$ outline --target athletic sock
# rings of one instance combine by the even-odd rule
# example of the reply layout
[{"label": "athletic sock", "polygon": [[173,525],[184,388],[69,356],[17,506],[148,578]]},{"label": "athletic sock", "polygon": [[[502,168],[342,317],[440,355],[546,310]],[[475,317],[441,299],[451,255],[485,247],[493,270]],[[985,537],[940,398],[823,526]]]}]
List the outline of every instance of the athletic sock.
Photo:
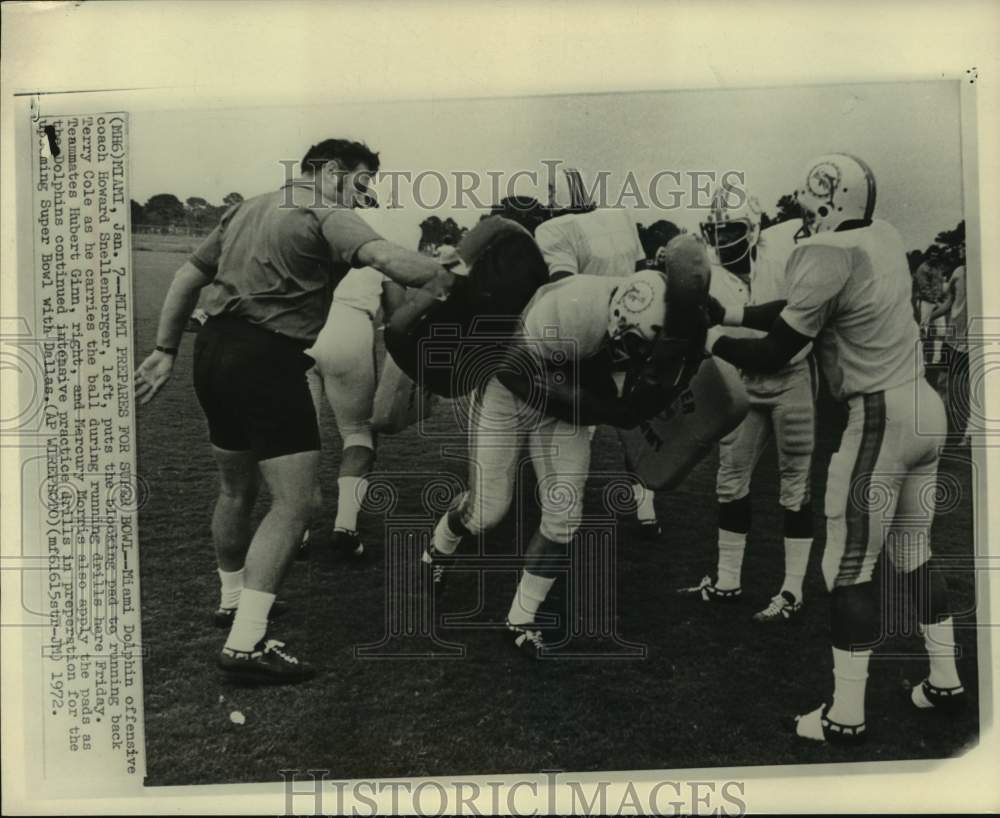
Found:
[{"label": "athletic sock", "polygon": [[928,680],[932,686],[946,689],[960,686],[961,682],[957,672],[955,660],[955,642],[952,616],[947,618],[938,623],[922,625],[921,629],[924,637],[925,647],[928,653],[930,670]]},{"label": "athletic sock", "polygon": [[247,652],[252,650],[266,634],[270,609],[275,599],[275,594],[244,587],[241,594],[238,608],[225,646],[230,649]]},{"label": "athletic sock", "polygon": [[536,617],[538,609],[544,601],[556,578],[543,577],[524,571],[513,599],[508,615],[508,620],[514,625],[524,625],[533,623]]},{"label": "athletic sock", "polygon": [[633,495],[637,510],[636,513],[639,521],[644,522],[655,521],[656,515],[654,504],[654,499],[655,493],[647,488],[641,483],[635,483],[633,486]]},{"label": "athletic sock", "polygon": [[446,555],[450,555],[454,553],[461,541],[462,536],[453,532],[448,522],[449,518],[449,513],[442,516],[435,528],[432,540],[433,548],[437,551]]},{"label": "athletic sock", "polygon": [[802,602],[803,596],[803,582],[806,572],[812,544],[812,538],[798,538],[784,537],[785,559],[785,575],[781,590],[790,592],[795,598],[797,602]]},{"label": "athletic sock", "polygon": [[221,585],[220,602],[220,608],[233,609],[237,607],[240,601],[241,592],[243,588],[244,569],[242,568],[237,571],[229,572],[218,569],[218,573]]},{"label": "athletic sock", "polygon": [[348,531],[357,531],[357,520],[361,505],[367,490],[367,480],[361,477],[346,476],[338,478],[338,503],[334,528]]},{"label": "athletic sock", "polygon": [[741,572],[747,537],[747,533],[734,532],[719,528],[718,551],[718,561],[716,587],[722,590],[733,590],[741,587]]},{"label": "athletic sock", "polygon": [[833,655],[835,684],[832,705],[827,714],[831,721],[850,726],[865,723],[865,694],[868,675],[868,668],[871,650],[854,652],[833,647]]}]

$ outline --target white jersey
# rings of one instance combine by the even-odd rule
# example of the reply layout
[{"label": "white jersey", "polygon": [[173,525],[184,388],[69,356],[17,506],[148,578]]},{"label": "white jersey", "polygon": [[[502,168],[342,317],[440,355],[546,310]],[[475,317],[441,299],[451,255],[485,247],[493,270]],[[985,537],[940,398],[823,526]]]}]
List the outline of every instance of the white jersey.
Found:
[{"label": "white jersey", "polygon": [[628,277],[594,276],[583,275],[570,277],[544,285],[539,289],[523,313],[526,336],[532,343],[537,344],[543,357],[548,360],[583,360],[596,354],[607,339],[609,320],[609,304],[613,292]]},{"label": "white jersey", "polygon": [[[751,265],[749,284],[719,264],[712,264],[710,292],[725,308],[764,304],[787,298],[786,264],[796,246],[794,236],[801,228],[801,220],[788,220],[762,231],[756,250],[756,256]],[[734,337],[765,337],[767,332],[741,327],[724,327],[724,334]],[[811,350],[811,345],[807,345],[790,362],[791,366],[805,359]]]},{"label": "white jersey", "polygon": [[[380,308],[383,283],[389,278],[382,273],[371,267],[351,269],[334,290],[333,300],[338,303],[347,305],[366,312],[374,318]],[[364,220],[382,237],[398,245],[409,248],[415,248],[419,242],[420,232],[418,227],[404,221],[405,217],[402,210],[364,209],[354,210]]]},{"label": "white jersey", "polygon": [[877,219],[870,226],[841,232],[825,232],[801,241],[790,257],[787,270],[788,302],[780,317],[794,330],[816,340],[818,355],[834,396],[841,399],[888,390],[923,377],[924,370],[919,333],[911,308],[911,278],[903,242],[897,230],[888,223]]},{"label": "white jersey", "polygon": [[619,276],[628,275],[636,271],[636,264],[645,258],[634,213],[630,208],[604,208],[585,213],[564,215],[544,222],[535,230],[535,239],[548,266],[550,274],[564,273],[606,276]]}]

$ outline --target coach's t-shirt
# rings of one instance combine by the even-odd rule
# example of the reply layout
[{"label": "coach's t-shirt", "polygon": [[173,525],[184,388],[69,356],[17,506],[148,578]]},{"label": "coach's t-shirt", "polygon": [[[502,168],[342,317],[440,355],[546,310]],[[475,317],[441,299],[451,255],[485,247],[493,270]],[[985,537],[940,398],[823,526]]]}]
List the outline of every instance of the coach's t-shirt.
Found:
[{"label": "coach's t-shirt", "polygon": [[277,191],[251,198],[230,209],[191,257],[190,262],[213,280],[203,307],[209,316],[229,314],[302,342],[313,343],[325,321],[335,287],[356,262],[356,254],[364,244],[381,237],[351,209],[316,201],[314,187],[309,182],[292,182]]},{"label": "coach's t-shirt", "polygon": [[604,208],[585,213],[563,215],[542,223],[535,231],[535,240],[541,250],[551,275],[562,273],[608,276],[621,276],[635,272],[637,262],[642,261],[645,256],[639,237],[635,216],[629,208]]},{"label": "coach's t-shirt", "polygon": [[882,391],[916,380],[924,374],[918,326],[913,319],[910,303],[911,281],[904,245],[898,231],[888,223],[877,219],[870,226],[841,232],[827,232],[801,241],[790,257],[787,270],[788,302],[780,317],[794,330],[816,340],[817,351],[833,395],[840,399]]},{"label": "coach's t-shirt", "polygon": [[525,309],[523,315],[526,337],[540,352],[545,359],[559,365],[571,360],[582,360],[595,355],[606,341],[609,322],[609,306],[612,294],[619,285],[626,281],[627,277],[596,276],[582,275],[562,279],[542,286]]}]

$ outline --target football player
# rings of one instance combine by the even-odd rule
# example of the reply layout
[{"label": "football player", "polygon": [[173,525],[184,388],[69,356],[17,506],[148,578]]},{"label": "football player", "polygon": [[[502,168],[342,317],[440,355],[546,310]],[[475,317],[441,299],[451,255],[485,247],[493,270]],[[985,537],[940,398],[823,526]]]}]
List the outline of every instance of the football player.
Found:
[{"label": "football player", "polygon": [[946,431],[944,404],[925,379],[919,333],[909,302],[911,285],[904,245],[896,228],[874,217],[876,191],[874,174],[863,161],[847,154],[830,154],[813,159],[803,173],[795,196],[804,213],[801,240],[787,263],[787,300],[726,310],[712,304],[713,319],[721,317],[724,324],[768,330],[763,338],[726,338],[719,326],[708,330],[706,349],[744,371],[779,372],[813,341],[834,396],[847,403],[849,414],[842,441],[829,466],[825,503],[827,534],[822,570],[831,595],[831,633],[834,680],[833,701],[795,719],[797,735],[820,742],[857,743],[865,739],[865,693],[870,655],[880,636],[880,601],[872,573],[884,547],[896,576],[882,583],[887,588],[905,587],[912,597],[929,657],[929,675],[908,692],[913,708],[950,711],[962,706],[966,696],[956,669],[953,625],[943,575],[932,568],[930,539],[939,455]]},{"label": "football player", "polygon": [[[549,268],[551,281],[572,275],[623,276],[645,267],[646,251],[641,241],[637,222],[633,211],[628,208],[583,208],[577,203],[571,203],[578,206],[572,207],[539,225],[535,231],[535,238]],[[654,538],[663,533],[654,508],[654,493],[637,480],[632,487],[639,531],[645,538]],[[626,463],[628,468],[634,472],[633,464]]]},{"label": "football player", "polygon": [[[342,441],[343,451],[339,469],[337,509],[332,542],[335,551],[346,556],[360,557],[365,550],[357,531],[357,519],[367,491],[367,475],[374,464],[375,442],[371,426],[372,410],[376,386],[375,328],[380,316],[388,318],[404,298],[404,289],[374,267],[352,269],[336,288],[325,324],[312,346],[305,352],[317,362],[308,375],[318,413],[318,394],[323,393],[333,411]],[[358,208],[356,213],[381,235],[403,247],[415,247],[419,238],[417,227],[407,231],[401,212],[372,208]]]},{"label": "football player", "polygon": [[[580,524],[584,489],[589,469],[592,424],[631,428],[665,410],[701,364],[703,352],[697,345],[706,330],[702,309],[707,298],[708,258],[703,245],[692,254],[689,247],[677,245],[676,258],[697,263],[670,267],[675,255],[668,252],[666,272],[649,270],[622,276],[571,276],[542,286],[523,313],[523,333],[511,341],[504,364],[477,397],[471,415],[471,453],[469,488],[436,526],[431,546],[424,557],[438,583],[449,554],[453,555],[462,538],[492,528],[507,514],[523,443],[527,441],[536,476],[543,517],[526,550],[526,564],[507,616],[507,627],[514,646],[538,658],[545,645],[535,617],[557,577],[548,560],[563,553]],[[626,372],[620,392],[614,375]],[[700,243],[696,237],[687,236],[686,241]]]},{"label": "football player", "polygon": [[[743,382],[750,400],[750,412],[739,427],[720,441],[717,487],[719,524],[716,579],[706,575],[696,587],[683,589],[705,601],[730,601],[740,598],[742,566],[751,519],[750,479],[772,435],[776,440],[780,481],[780,503],[784,511],[785,576],[779,591],[752,619],[764,623],[788,621],[802,609],[802,587],[812,543],[812,515],[810,503],[810,469],[814,440],[814,379],[808,343],[777,373],[743,372]],[[784,265],[794,245],[792,236],[802,225],[797,219],[761,231],[761,209],[757,200],[743,191],[721,187],[715,192],[707,219],[701,225],[701,233],[715,252],[717,266],[713,266],[710,292],[722,305],[735,310],[785,297]],[[764,334],[747,329],[731,332],[756,337]]]}]

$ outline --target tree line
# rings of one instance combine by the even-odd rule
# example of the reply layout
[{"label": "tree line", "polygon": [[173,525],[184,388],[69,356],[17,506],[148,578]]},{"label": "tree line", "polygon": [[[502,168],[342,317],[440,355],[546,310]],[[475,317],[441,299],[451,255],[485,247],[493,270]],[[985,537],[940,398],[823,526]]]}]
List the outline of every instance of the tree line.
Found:
[{"label": "tree line", "polygon": [[[220,205],[211,204],[205,198],[193,196],[182,202],[175,194],[162,193],[151,196],[145,205],[131,199],[131,212],[133,229],[167,232],[207,233],[214,227],[228,209],[244,201],[244,197],[237,191],[226,195]],[[911,250],[906,254],[912,273],[924,262],[939,266],[948,274],[960,264],[965,242],[965,224],[963,219],[954,229],[941,231],[926,248]],[[444,219],[431,214],[421,222],[420,251],[431,252],[443,245],[457,245],[470,228],[459,224],[450,216]],[[640,238],[649,256],[649,249],[665,245],[673,236],[686,231],[668,220],[659,220],[648,226],[638,225]],[[774,217],[765,211],[762,215],[762,230],[793,218],[801,218],[801,210],[791,193],[778,198]],[[492,213],[499,212],[498,208],[493,208]]]}]

